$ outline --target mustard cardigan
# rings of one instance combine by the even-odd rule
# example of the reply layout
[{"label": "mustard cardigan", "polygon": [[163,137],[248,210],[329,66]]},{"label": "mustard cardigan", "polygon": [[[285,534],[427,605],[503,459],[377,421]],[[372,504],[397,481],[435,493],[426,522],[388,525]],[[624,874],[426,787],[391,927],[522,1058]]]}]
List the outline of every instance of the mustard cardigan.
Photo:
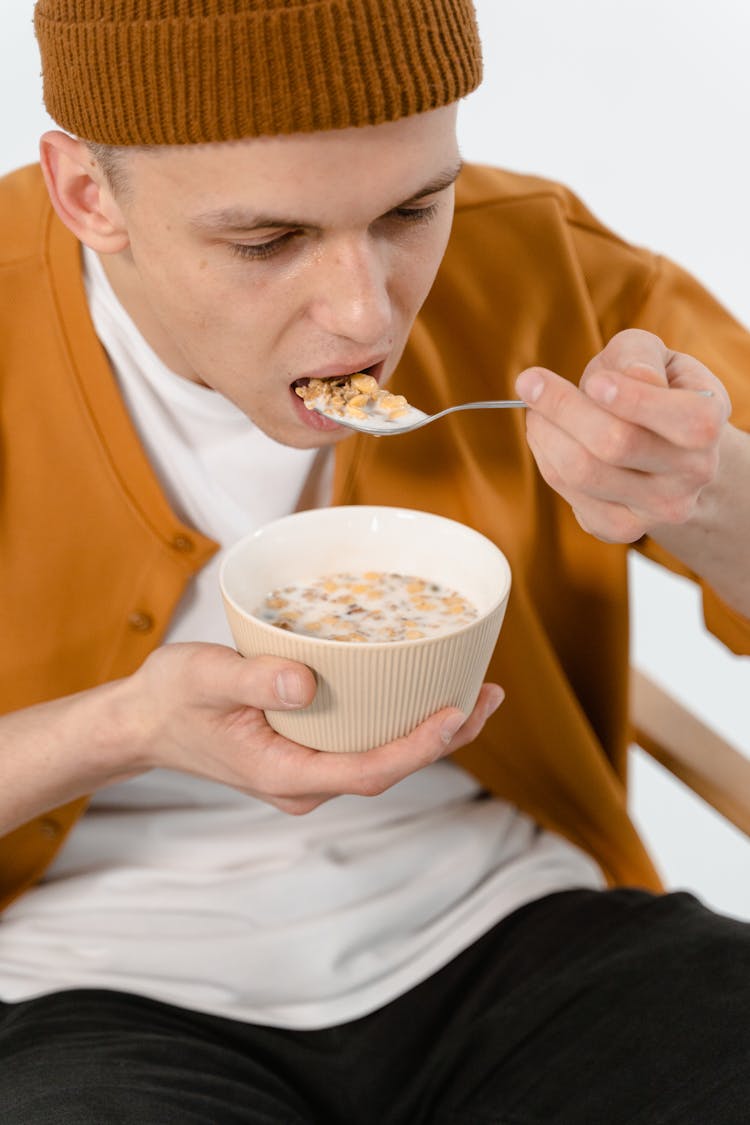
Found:
[{"label": "mustard cardigan", "polygon": [[[216,550],[217,545],[175,517],[140,445],[89,317],[82,281],[79,244],[54,215],[37,165],[0,179],[0,591],[0,709],[9,711],[128,675],[160,641],[185,586]],[[420,508],[461,520],[493,539],[507,555],[514,574],[509,608],[488,676],[504,686],[508,698],[476,742],[455,757],[490,789],[593,854],[612,883],[659,888],[659,879],[626,811],[628,620],[626,547],[600,543],[581,530],[567,504],[542,482],[525,441],[523,412],[478,412],[460,415],[392,442],[353,437],[337,448],[334,503],[375,503]],[[622,327],[644,327],[659,334],[670,347],[693,353],[724,379],[734,402],[734,423],[750,429],[750,335],[677,266],[624,243],[596,221],[570,192],[550,182],[475,166],[461,174],[450,246],[391,385],[428,412],[462,400],[513,397],[513,377],[527,365],[541,364],[576,382],[588,360]],[[45,814],[0,840],[0,903],[9,901],[38,879],[87,803],[83,798]],[[750,653],[750,625],[704,589],[706,625],[736,653]],[[684,575],[685,569],[645,539],[638,548]]]}]

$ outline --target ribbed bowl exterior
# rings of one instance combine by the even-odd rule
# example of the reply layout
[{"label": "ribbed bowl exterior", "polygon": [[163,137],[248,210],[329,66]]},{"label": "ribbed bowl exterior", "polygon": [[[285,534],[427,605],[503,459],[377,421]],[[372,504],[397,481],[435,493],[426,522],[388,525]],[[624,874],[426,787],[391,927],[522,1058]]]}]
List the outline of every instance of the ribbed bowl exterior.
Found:
[{"label": "ribbed bowl exterior", "polygon": [[313,705],[298,711],[266,711],[269,724],[284,737],[316,749],[335,752],[363,751],[383,744],[410,732],[416,725],[445,706],[456,706],[468,714],[474,705],[499,634],[508,599],[507,595],[489,614],[455,632],[412,642],[357,644],[317,641],[283,631],[240,614],[225,597],[225,608],[237,649],[247,657],[268,654],[288,658],[307,664],[315,672],[318,684]]}]

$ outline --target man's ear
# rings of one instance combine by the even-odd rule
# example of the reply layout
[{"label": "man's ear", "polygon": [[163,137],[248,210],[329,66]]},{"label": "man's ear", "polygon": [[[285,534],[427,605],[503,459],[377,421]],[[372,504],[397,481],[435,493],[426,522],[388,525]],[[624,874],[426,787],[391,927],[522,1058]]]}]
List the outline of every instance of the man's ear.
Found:
[{"label": "man's ear", "polygon": [[126,248],[129,242],[127,228],[122,212],[102,171],[84,142],[57,130],[45,132],[40,141],[40,161],[47,188],[53,207],[61,220],[81,242],[100,253],[114,253]]}]

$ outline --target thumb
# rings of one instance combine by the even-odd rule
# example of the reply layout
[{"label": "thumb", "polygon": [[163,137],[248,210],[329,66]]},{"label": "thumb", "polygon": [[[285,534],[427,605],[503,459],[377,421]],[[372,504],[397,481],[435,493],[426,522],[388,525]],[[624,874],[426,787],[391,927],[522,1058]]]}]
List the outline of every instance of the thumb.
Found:
[{"label": "thumb", "polygon": [[315,696],[316,682],[314,673],[306,665],[283,658],[267,655],[247,658],[237,655],[232,692],[235,701],[260,710],[281,710],[301,708],[309,705]]}]

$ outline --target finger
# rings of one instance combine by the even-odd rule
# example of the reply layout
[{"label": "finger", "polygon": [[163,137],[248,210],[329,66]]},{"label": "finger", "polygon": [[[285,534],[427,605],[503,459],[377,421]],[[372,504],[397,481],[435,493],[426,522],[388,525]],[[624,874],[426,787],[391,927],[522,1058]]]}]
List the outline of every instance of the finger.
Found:
[{"label": "finger", "polygon": [[589,374],[596,370],[605,369],[629,374],[633,377],[657,385],[666,386],[669,382],[668,367],[673,354],[659,337],[647,331],[638,329],[626,329],[613,336],[601,351],[590,362],[584,372],[580,384],[583,389]]},{"label": "finger", "polygon": [[690,389],[708,396],[716,395],[722,399],[726,408],[731,408],[724,386],[709,369],[695,357],[669,349],[660,338],[651,333],[637,329],[629,329],[616,334],[600,352],[588,364],[579,383],[582,390],[586,391],[590,375],[599,371],[616,372],[656,386]]},{"label": "finger", "polygon": [[[613,501],[638,511],[647,523],[683,522],[692,513],[698,494],[713,478],[718,468],[718,449],[714,447],[704,451],[687,451],[673,448],[656,439],[663,447],[663,456],[655,455],[656,446],[645,439],[639,443],[613,442],[611,433],[605,431],[600,442],[589,435],[589,439],[596,448],[593,452],[566,433],[541,420],[537,424],[529,426],[529,444],[545,481],[574,507],[589,499]],[[637,436],[643,432],[630,425],[631,434]],[[641,449],[649,449],[651,456],[642,455]],[[638,468],[622,467],[629,462]]]},{"label": "finger", "polygon": [[481,731],[487,721],[504,700],[505,693],[498,684],[485,683],[481,689],[469,717],[456,709],[445,709],[431,717],[407,735],[381,748],[379,752],[387,751],[389,755],[395,752],[402,753],[405,749],[409,754],[415,750],[429,762],[450,753],[473,740]]},{"label": "finger", "polygon": [[455,708],[445,708],[429,718],[407,735],[374,749],[359,753],[338,753],[314,751],[280,739],[274,747],[274,771],[273,782],[276,794],[288,798],[313,794],[331,796],[345,793],[372,797],[383,792],[406,777],[465,744],[477,735],[488,718],[502,702],[504,694],[497,684],[484,684],[471,715],[467,716]]},{"label": "finger", "polygon": [[675,451],[666,441],[646,430],[619,419],[572,384],[554,373],[540,368],[534,368],[522,373],[517,380],[516,389],[525,401],[533,402],[532,409],[527,412],[527,433],[538,460],[545,457],[553,463],[559,459],[554,450],[565,433],[577,442],[582,461],[592,456],[608,464],[648,472],[663,472],[672,467]]},{"label": "finger", "polygon": [[456,734],[447,745],[446,753],[451,753],[474,741],[481,732],[487,722],[497,710],[505,698],[505,691],[498,684],[485,684],[481,691],[474,709],[468,719],[459,728]]},{"label": "finger", "polygon": [[562,478],[572,485],[582,487],[596,476],[598,462],[602,470],[608,466],[652,474],[690,472],[693,452],[672,446],[662,438],[630,423],[625,422],[604,411],[591,409],[591,405],[575,401],[559,410],[553,420],[535,411],[527,416],[527,435],[529,443],[541,467],[543,462],[556,467]]},{"label": "finger", "polygon": [[716,444],[729,415],[728,400],[719,382],[704,367],[702,378],[694,371],[689,387],[685,385],[658,386],[616,371],[604,370],[593,372],[586,381],[585,394],[616,417],[659,436],[672,445],[682,449],[699,450]]},{"label": "finger", "polygon": [[[580,441],[582,447],[606,463],[648,472],[664,472],[685,467],[674,456],[679,450],[705,449],[716,443],[727,417],[725,393],[709,398],[695,394],[694,390],[658,387],[616,372],[598,371],[588,376],[585,393],[553,372],[540,368],[531,368],[520,374],[515,385],[519,394],[532,408],[527,415],[527,425],[530,435],[535,432],[540,417]],[[717,380],[706,371],[709,380],[723,390]],[[543,440],[551,440],[553,436],[547,433]]]},{"label": "finger", "polygon": [[647,530],[641,517],[625,506],[614,502],[589,499],[581,506],[571,505],[575,517],[582,529],[603,542],[624,544],[633,543],[640,539]]}]

